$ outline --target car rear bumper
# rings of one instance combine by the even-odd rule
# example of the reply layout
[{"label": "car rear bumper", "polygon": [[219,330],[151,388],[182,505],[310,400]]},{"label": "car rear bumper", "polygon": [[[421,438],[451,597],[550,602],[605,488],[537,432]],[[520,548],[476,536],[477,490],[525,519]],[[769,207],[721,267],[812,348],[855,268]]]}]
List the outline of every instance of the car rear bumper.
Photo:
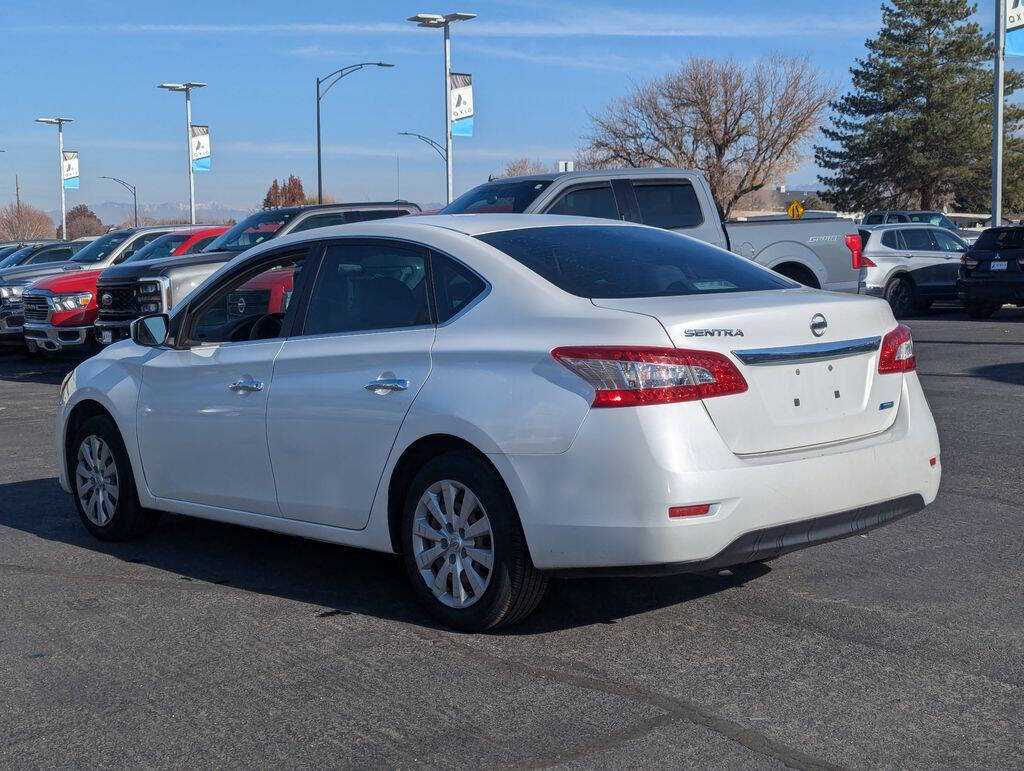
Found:
[{"label": "car rear bumper", "polygon": [[958,291],[958,296],[963,302],[976,301],[1006,303],[1024,303],[1024,276],[1010,280],[960,280],[957,287]]},{"label": "car rear bumper", "polygon": [[71,350],[85,348],[91,341],[92,325],[76,327],[65,327],[39,323],[28,322],[24,324],[24,337],[26,341],[49,351]]},{"label": "car rear bumper", "polygon": [[[738,456],[727,450],[701,402],[609,410],[591,410],[569,451],[558,455],[511,455],[492,458],[510,482],[534,564],[543,571],[626,574],[692,572],[763,558],[860,532],[904,516],[935,500],[941,476],[939,445],[934,423],[915,373],[905,376],[898,415],[893,425],[880,434],[840,443],[760,456]],[[669,507],[710,504],[709,514],[670,519]]]}]

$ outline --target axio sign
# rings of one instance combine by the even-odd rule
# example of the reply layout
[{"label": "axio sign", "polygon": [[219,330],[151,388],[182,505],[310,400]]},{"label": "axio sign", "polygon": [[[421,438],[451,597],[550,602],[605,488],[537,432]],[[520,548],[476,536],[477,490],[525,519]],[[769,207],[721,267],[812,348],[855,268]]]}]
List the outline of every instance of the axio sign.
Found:
[{"label": "axio sign", "polygon": [[1005,51],[1006,55],[1024,56],[1024,0],[1007,0],[1007,13],[1005,22],[1006,38],[1006,47]]}]

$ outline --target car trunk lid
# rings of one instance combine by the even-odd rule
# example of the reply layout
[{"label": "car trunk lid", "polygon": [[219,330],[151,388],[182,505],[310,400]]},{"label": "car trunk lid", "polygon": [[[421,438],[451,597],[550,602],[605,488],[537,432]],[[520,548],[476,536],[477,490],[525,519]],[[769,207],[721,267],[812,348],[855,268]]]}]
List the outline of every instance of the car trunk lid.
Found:
[{"label": "car trunk lid", "polygon": [[726,444],[736,454],[759,454],[843,441],[880,432],[892,425],[898,409],[903,378],[898,374],[878,374],[878,361],[882,338],[897,326],[886,303],[855,296],[804,289],[652,298],[593,299],[599,307],[649,315],[661,321],[676,348],[713,350],[731,357],[750,387],[744,393],[704,400],[704,406]]}]

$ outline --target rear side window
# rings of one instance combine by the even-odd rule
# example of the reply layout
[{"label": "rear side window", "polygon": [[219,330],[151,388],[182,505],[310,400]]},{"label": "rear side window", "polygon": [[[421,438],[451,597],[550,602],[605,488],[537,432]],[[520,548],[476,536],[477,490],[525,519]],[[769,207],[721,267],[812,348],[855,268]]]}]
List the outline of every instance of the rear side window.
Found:
[{"label": "rear side window", "polygon": [[881,242],[885,247],[893,249],[898,249],[902,248],[899,242],[898,232],[894,230],[888,230],[883,233]]},{"label": "rear side window", "polygon": [[579,188],[565,193],[547,210],[547,214],[580,216],[617,219],[619,215],[612,190],[608,184],[595,187]]},{"label": "rear side window", "polygon": [[931,230],[923,228],[908,229],[901,230],[902,239],[906,249],[912,250],[931,251],[938,248],[931,236]]},{"label": "rear side window", "polygon": [[620,298],[693,295],[792,288],[798,285],[726,251],[689,237],[659,229],[609,225],[583,225],[532,228],[493,232],[476,237],[511,257],[564,291],[585,298]]},{"label": "rear side window", "polygon": [[344,224],[345,220],[342,212],[331,212],[327,213],[311,216],[297,224],[290,232],[296,233],[318,228]]},{"label": "rear side window", "polygon": [[344,218],[346,223],[358,222],[399,217],[407,214],[407,210],[391,209],[383,209],[379,210],[353,210],[344,212]]},{"label": "rear side window", "polygon": [[858,232],[860,236],[861,240],[862,248],[866,246],[868,242],[871,235],[871,230],[861,229]]},{"label": "rear side window", "polygon": [[306,335],[368,331],[407,327],[430,323],[425,251],[388,243],[335,245],[327,249],[312,293],[302,333]]},{"label": "rear side window", "polygon": [[437,323],[444,323],[457,314],[467,306],[486,289],[486,285],[481,278],[464,266],[449,258],[436,254],[431,255],[431,264],[434,286]]},{"label": "rear side window", "polygon": [[633,185],[638,202],[641,220],[644,224],[667,229],[696,227],[704,222],[703,214],[693,186],[688,183],[674,183],[670,184],[653,184]]}]

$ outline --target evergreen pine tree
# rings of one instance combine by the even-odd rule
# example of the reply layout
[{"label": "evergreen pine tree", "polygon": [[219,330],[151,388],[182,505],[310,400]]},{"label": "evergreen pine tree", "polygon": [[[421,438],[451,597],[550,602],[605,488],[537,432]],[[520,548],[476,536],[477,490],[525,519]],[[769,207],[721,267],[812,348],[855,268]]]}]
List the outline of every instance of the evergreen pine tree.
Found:
[{"label": "evergreen pine tree", "polygon": [[[866,42],[867,54],[851,68],[852,90],[832,103],[832,125],[821,130],[830,143],[816,148],[815,162],[829,173],[818,177],[827,187],[826,198],[840,210],[907,207],[938,208],[949,203],[976,210],[988,209],[992,132],[992,41],[971,18],[978,8],[967,0],[890,0],[882,5],[883,25],[877,37]],[[1024,181],[1018,172],[1024,165],[1024,142],[1013,135],[1024,121],[1024,109],[1009,104],[1005,109],[1006,134],[1004,180],[1007,209],[1024,205]],[[1007,96],[1024,83],[1020,73],[1006,70]]]}]

